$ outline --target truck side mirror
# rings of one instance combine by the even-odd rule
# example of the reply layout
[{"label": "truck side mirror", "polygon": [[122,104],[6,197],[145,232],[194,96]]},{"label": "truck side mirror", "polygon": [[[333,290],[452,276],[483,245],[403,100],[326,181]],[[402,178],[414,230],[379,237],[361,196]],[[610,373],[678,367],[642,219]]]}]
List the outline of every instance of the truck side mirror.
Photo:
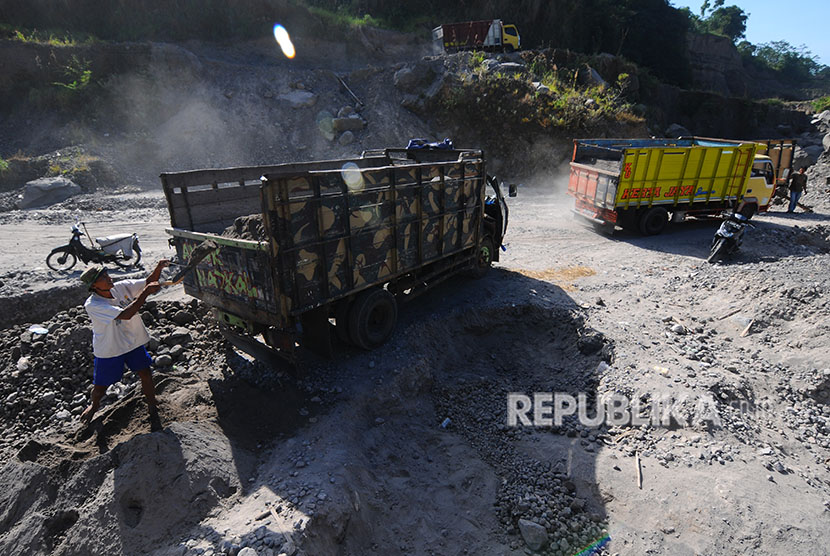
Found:
[{"label": "truck side mirror", "polygon": [[517,185],[515,184],[509,184],[508,189],[508,196],[511,197],[516,197],[517,195]]}]

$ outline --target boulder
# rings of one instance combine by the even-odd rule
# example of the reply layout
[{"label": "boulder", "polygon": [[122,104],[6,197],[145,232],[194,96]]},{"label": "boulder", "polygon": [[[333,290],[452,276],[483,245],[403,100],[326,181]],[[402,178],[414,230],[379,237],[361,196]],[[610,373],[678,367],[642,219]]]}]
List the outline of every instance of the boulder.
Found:
[{"label": "boulder", "polygon": [[338,143],[343,146],[349,145],[353,143],[355,139],[355,137],[352,131],[345,131],[338,139]]},{"label": "boulder", "polygon": [[825,130],[830,129],[830,110],[826,110],[813,116],[811,123]]},{"label": "boulder", "polygon": [[578,71],[577,80],[581,85],[594,86],[607,86],[608,84],[596,70],[590,66],[587,65]]},{"label": "boulder", "polygon": [[172,316],[172,320],[179,325],[185,325],[195,320],[196,317],[191,313],[183,310],[179,310]]},{"label": "boulder", "polygon": [[825,152],[830,152],[830,132],[823,137],[822,142],[823,147]]},{"label": "boulder", "polygon": [[518,526],[521,534],[525,542],[530,549],[534,551],[538,551],[548,543],[548,535],[545,527],[535,522],[523,519],[519,519]]},{"label": "boulder", "polygon": [[287,103],[293,108],[311,107],[315,105],[317,101],[317,95],[314,94],[308,91],[300,90],[294,90],[290,92],[278,95],[278,99]]},{"label": "boulder", "polygon": [[165,355],[160,355],[155,358],[154,362],[155,366],[160,367],[168,367],[172,365],[173,359],[171,355],[163,354]]},{"label": "boulder", "polygon": [[354,107],[346,105],[348,106],[345,106],[341,107],[337,114],[338,119],[339,118],[343,118],[348,117],[355,113]]},{"label": "boulder", "polygon": [[668,127],[665,131],[665,137],[672,138],[686,136],[690,136],[693,134],[689,130],[680,124],[674,123]]},{"label": "boulder", "polygon": [[500,73],[510,75],[519,75],[523,74],[528,73],[527,67],[523,64],[512,62],[505,62],[503,63],[499,63],[492,67],[491,71],[496,73]]},{"label": "boulder", "polygon": [[365,124],[361,118],[357,117],[348,117],[346,118],[335,118],[332,120],[332,124],[334,132],[352,131],[357,130],[362,130]]},{"label": "boulder", "polygon": [[824,151],[824,147],[817,145],[812,145],[802,148],[797,145],[794,157],[794,163],[798,166],[810,166],[816,163],[821,155]]},{"label": "boulder", "polygon": [[435,76],[435,72],[429,64],[420,62],[413,65],[408,65],[403,67],[394,74],[393,81],[395,87],[404,92],[414,92],[418,89],[422,89],[426,87],[431,83]]},{"label": "boulder", "polygon": [[161,340],[168,346],[183,345],[191,341],[192,337],[188,329],[182,327],[178,327],[173,331]]},{"label": "boulder", "polygon": [[550,88],[544,85],[540,82],[532,82],[532,85],[537,92],[544,94],[550,94],[551,92]]},{"label": "boulder", "polygon": [[70,180],[63,177],[49,177],[34,180],[26,183],[17,203],[18,208],[25,209],[27,208],[49,206],[63,201],[77,194],[81,193],[81,187]]},{"label": "boulder", "polygon": [[426,109],[424,100],[420,96],[411,94],[406,94],[401,102],[401,106],[406,109],[416,113],[421,113]]}]

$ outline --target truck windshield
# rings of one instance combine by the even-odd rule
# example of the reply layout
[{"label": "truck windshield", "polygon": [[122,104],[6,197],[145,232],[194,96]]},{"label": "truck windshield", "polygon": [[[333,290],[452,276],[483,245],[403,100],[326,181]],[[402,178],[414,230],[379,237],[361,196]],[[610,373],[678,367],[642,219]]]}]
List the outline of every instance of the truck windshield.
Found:
[{"label": "truck windshield", "polygon": [[757,162],[753,167],[751,173],[751,177],[764,177],[767,183],[772,183],[774,176],[774,172],[772,164],[769,162],[765,162],[758,164]]}]

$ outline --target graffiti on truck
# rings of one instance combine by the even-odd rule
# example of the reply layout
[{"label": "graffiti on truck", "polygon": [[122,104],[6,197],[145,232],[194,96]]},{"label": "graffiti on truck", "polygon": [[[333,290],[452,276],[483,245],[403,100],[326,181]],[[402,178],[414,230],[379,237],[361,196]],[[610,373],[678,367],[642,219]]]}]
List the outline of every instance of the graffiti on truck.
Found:
[{"label": "graffiti on truck", "polygon": [[[200,286],[221,291],[229,295],[256,298],[260,297],[259,289],[253,284],[250,276],[246,273],[224,268],[219,256],[221,249],[209,254],[195,270],[196,283]],[[182,255],[184,260],[188,260],[197,244],[185,243],[182,247]]]},{"label": "graffiti on truck", "polygon": [[620,200],[660,198],[688,197],[693,196],[697,197],[712,194],[717,194],[716,189],[709,190],[699,187],[696,191],[694,185],[686,186],[673,186],[666,188],[661,187],[643,188],[632,188],[623,190]]},{"label": "graffiti on truck", "polygon": [[[187,243],[182,244],[182,260],[190,260],[192,253],[199,244]],[[218,257],[219,250],[213,250],[208,256],[203,259],[204,264],[209,264],[212,266],[218,266],[221,264]]]},{"label": "graffiti on truck", "polygon": [[234,296],[244,296],[252,298],[259,298],[259,293],[258,288],[252,284],[249,275],[219,268],[212,268],[207,270],[201,269],[196,269],[196,273],[197,283],[201,286],[219,290]]}]

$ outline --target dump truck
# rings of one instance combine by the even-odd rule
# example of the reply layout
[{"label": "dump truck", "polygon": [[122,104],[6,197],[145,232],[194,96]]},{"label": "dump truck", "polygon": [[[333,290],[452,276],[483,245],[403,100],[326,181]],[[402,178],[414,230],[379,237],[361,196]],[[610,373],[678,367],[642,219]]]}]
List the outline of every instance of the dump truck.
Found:
[{"label": "dump truck", "polygon": [[519,50],[521,46],[520,36],[515,25],[511,24],[505,24],[499,19],[472,21],[442,25],[433,29],[433,40],[437,50],[443,50],[449,52],[461,50],[488,50],[510,52]]},{"label": "dump truck", "polygon": [[[385,342],[395,326],[399,303],[414,297],[433,286],[461,272],[481,277],[498,257],[508,220],[508,207],[499,182],[487,174],[482,150],[385,149],[365,152],[350,159],[166,173],[160,174],[172,225],[168,232],[179,259],[186,262],[196,246],[209,239],[220,247],[201,261],[184,280],[184,291],[211,306],[225,336],[238,347],[256,357],[294,360],[296,344],[329,357],[332,353],[332,329],[342,342],[370,350]],[[253,237],[228,232],[240,227],[259,230]],[[515,195],[515,186],[510,186],[509,195]]]},{"label": "dump truck", "polygon": [[[786,180],[787,159],[791,163],[795,141],[777,142],[736,141],[694,137],[683,137],[675,139],[575,139],[567,193],[575,197],[574,213],[604,231],[613,231],[616,226],[648,235],[656,235],[664,230],[669,221],[678,222],[689,216],[714,216],[743,202],[755,213],[768,210],[780,175]],[[758,154],[759,149],[775,157]]]}]

